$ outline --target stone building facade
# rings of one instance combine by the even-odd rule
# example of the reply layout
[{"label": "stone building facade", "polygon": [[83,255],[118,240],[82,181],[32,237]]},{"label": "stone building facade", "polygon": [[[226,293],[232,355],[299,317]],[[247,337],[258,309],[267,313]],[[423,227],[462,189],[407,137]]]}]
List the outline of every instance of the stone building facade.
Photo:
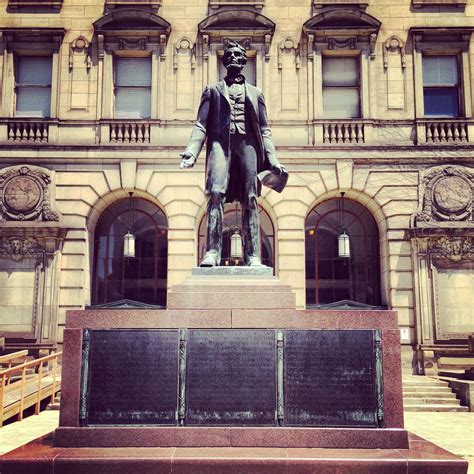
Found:
[{"label": "stone building facade", "polygon": [[[0,14],[0,41],[3,53],[0,63],[0,329],[9,347],[51,347],[61,342],[66,311],[92,305],[166,305],[167,290],[184,279],[202,255],[204,206],[204,152],[193,170],[179,170],[179,155],[187,142],[204,86],[222,78],[221,58],[226,40],[238,40],[248,49],[247,80],[263,89],[278,157],[291,173],[288,185],[282,194],[265,189],[260,200],[265,261],[282,281],[292,285],[299,309],[311,306],[397,309],[405,360],[420,372],[445,352],[464,350],[474,329],[473,166],[474,149],[472,32],[474,28],[474,4],[461,0],[149,0],[7,0]],[[225,245],[238,226],[239,206],[227,204],[224,265],[239,264]],[[136,257],[123,257],[123,238],[128,231],[135,236]],[[338,256],[338,237],[347,231],[350,241],[350,257]]]}]

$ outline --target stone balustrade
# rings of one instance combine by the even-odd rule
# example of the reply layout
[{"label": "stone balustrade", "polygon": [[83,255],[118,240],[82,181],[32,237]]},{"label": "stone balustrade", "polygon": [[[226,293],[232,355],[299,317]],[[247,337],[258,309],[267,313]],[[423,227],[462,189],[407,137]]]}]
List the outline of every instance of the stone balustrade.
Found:
[{"label": "stone balustrade", "polygon": [[358,121],[348,121],[325,121],[322,123],[323,131],[323,144],[356,144],[365,143],[365,123]]},{"label": "stone balustrade", "polygon": [[440,144],[444,145],[457,144],[468,144],[472,135],[474,126],[474,120],[465,118],[463,119],[447,119],[420,119],[416,120],[416,131],[417,135],[416,144],[421,145]]},{"label": "stone balustrade", "polygon": [[35,119],[37,120],[20,120],[8,121],[7,130],[8,141],[12,142],[43,143],[47,143],[49,138],[49,125],[48,121]]},{"label": "stone balustrade", "polygon": [[142,143],[146,144],[150,144],[150,123],[146,121],[115,121],[109,123],[109,143],[126,144],[138,144]]},{"label": "stone balustrade", "polygon": [[[22,146],[34,144],[91,146],[95,145],[126,146],[184,146],[189,136],[193,121],[132,120],[120,119],[105,119],[98,121],[81,121],[52,119],[14,118],[0,119],[0,143],[9,143]],[[452,146],[470,144],[470,137],[474,136],[474,120],[467,118],[461,119],[416,119],[412,121],[391,121],[364,119],[334,120],[317,119],[303,125],[299,139],[302,145],[312,141],[314,146],[337,146],[352,147],[400,145],[409,146],[437,145]],[[286,145],[284,140],[287,124],[275,120],[272,124],[274,136],[279,138],[277,142],[280,146]]]},{"label": "stone balustrade", "polygon": [[466,121],[454,120],[444,119],[446,120],[425,121],[426,144],[434,143],[432,144],[445,143],[464,143],[468,142],[468,125]]}]

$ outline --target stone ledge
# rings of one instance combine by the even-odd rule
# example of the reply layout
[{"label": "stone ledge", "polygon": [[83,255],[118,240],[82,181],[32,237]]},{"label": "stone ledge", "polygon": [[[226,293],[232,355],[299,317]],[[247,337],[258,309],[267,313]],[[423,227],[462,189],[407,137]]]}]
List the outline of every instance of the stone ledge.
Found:
[{"label": "stone ledge", "polygon": [[239,266],[219,266],[215,267],[194,267],[192,270],[192,276],[224,276],[253,277],[260,277],[264,276],[269,277],[273,277],[273,268],[266,266],[257,267]]}]

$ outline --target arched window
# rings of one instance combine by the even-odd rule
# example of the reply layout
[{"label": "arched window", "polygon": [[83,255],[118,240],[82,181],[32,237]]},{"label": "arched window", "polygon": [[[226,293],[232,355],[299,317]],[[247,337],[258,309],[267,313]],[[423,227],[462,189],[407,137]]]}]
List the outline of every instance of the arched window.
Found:
[{"label": "arched window", "polygon": [[[228,266],[243,265],[242,260],[236,260],[231,258],[230,253],[230,238],[233,232],[236,228],[240,229],[241,223],[241,215],[240,204],[226,204],[225,207],[223,233],[223,238],[221,266]],[[260,232],[261,238],[261,251],[262,263],[270,267],[274,268],[274,250],[275,246],[274,231],[273,225],[269,215],[259,205]],[[206,218],[204,217],[201,222],[199,229],[198,256],[199,262],[203,257],[205,252]]]},{"label": "arched window", "polygon": [[[354,302],[377,306],[381,304],[380,277],[379,238],[377,225],[371,213],[362,205],[349,199],[344,199],[343,208],[341,204],[341,199],[330,199],[316,206],[308,215],[305,227],[306,305],[324,305],[346,300]],[[350,246],[350,257],[339,257],[338,244],[338,238],[344,232],[349,236]]]},{"label": "arched window", "polygon": [[[92,300],[92,304],[97,305],[119,301],[124,299],[166,307],[167,279],[167,221],[165,215],[158,206],[144,199],[134,198],[120,200],[108,207],[101,216],[96,226],[94,243],[95,247],[95,254]],[[135,257],[123,257],[124,237],[129,230],[135,237]]]}]

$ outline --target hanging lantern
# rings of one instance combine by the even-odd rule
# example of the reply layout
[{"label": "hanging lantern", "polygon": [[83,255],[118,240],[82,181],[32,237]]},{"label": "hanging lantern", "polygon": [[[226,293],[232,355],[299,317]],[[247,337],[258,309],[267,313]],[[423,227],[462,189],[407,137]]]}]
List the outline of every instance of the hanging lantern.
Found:
[{"label": "hanging lantern", "polygon": [[135,237],[129,230],[125,236],[124,235],[123,248],[123,256],[127,258],[134,258],[135,256]]},{"label": "hanging lantern", "polygon": [[242,258],[243,253],[242,252],[242,238],[239,231],[235,230],[231,236],[230,241],[231,258],[238,259]]},{"label": "hanging lantern", "polygon": [[338,256],[342,258],[349,258],[350,256],[350,241],[349,237],[344,230],[343,232],[338,238]]},{"label": "hanging lantern", "polygon": [[[127,258],[135,258],[135,236],[129,230],[124,237],[123,246],[123,256]],[[134,223],[134,217],[132,205],[132,192],[129,192],[129,208],[130,216],[132,223],[132,227]]]}]

